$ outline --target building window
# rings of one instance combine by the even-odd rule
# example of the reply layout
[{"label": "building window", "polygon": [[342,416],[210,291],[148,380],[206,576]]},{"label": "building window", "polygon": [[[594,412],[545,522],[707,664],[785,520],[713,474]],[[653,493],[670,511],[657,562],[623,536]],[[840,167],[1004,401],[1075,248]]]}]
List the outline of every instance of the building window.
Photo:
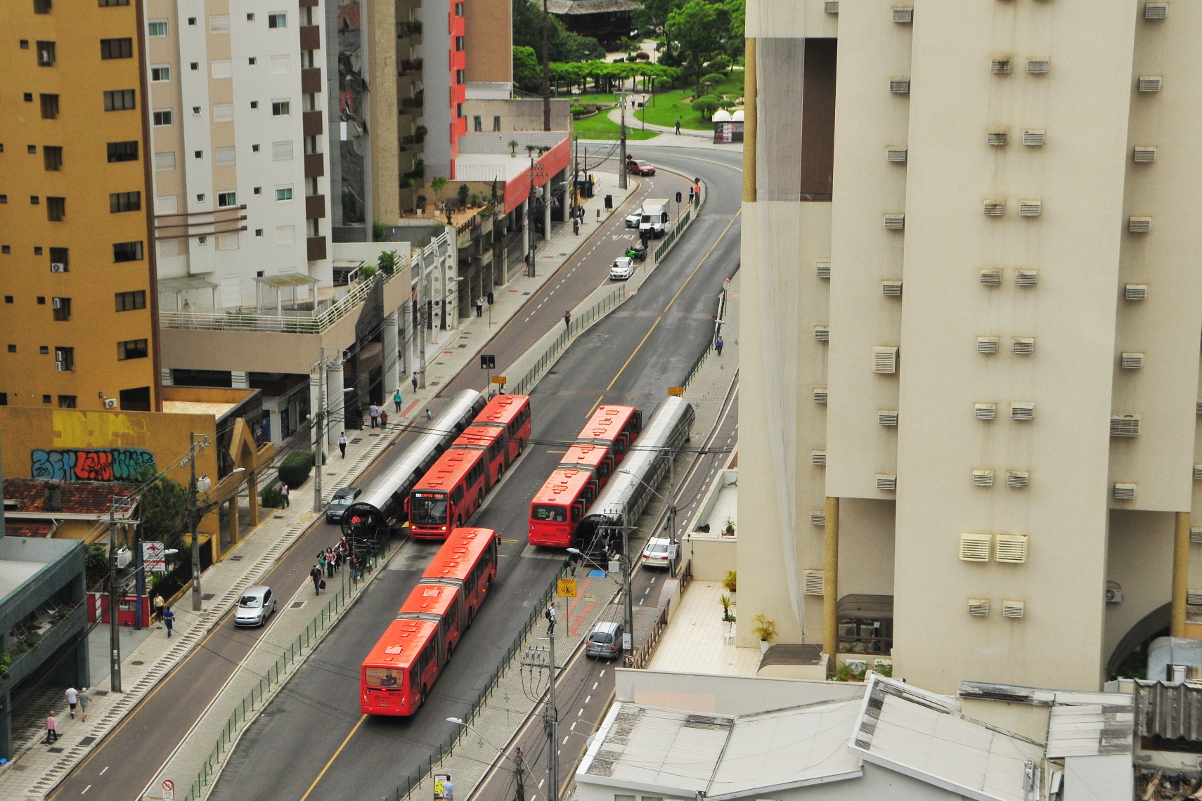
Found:
[{"label": "building window", "polygon": [[14,344],[7,344],[7,352],[12,353],[17,353],[17,346]]},{"label": "building window", "polygon": [[174,170],[176,166],[176,154],[172,151],[167,152],[154,153],[154,165],[156,171]]},{"label": "building window", "polygon": [[8,397],[6,392],[0,392],[0,406],[8,406]]},{"label": "building window", "polygon": [[136,161],[138,158],[138,143],[135,139],[130,141],[113,142],[107,143],[107,155],[109,163],[129,161]]},{"label": "building window", "polygon": [[52,4],[51,0],[33,0],[33,8],[35,14],[49,14],[52,9]]},{"label": "building window", "polygon": [[457,70],[455,74],[455,82],[457,85],[465,83],[465,75],[464,70]]},{"label": "building window", "polygon": [[459,52],[464,50],[464,37],[458,35],[455,39],[455,51]]},{"label": "building window", "polygon": [[[0,194],[0,204],[7,204],[8,200],[7,194]],[[6,248],[9,246],[3,246]]]},{"label": "building window", "polygon": [[114,262],[120,262],[139,261],[143,259],[143,241],[133,241],[135,242],[113,243],[113,256]]},{"label": "building window", "polygon": [[40,205],[40,196],[30,196],[30,201],[31,205]]},{"label": "building window", "polygon": [[141,195],[140,191],[110,193],[110,213],[117,213],[141,210]]},{"label": "building window", "polygon": [[253,22],[255,19],[255,15],[252,11],[252,13],[247,13],[246,18],[248,22]]},{"label": "building window", "polygon": [[29,40],[22,39],[18,41],[20,49],[29,49]]},{"label": "building window", "polygon": [[56,43],[52,41],[37,41],[37,51],[38,65],[46,67],[53,66],[56,62]]},{"label": "building window", "polygon": [[58,146],[43,146],[44,166],[46,171],[59,171],[62,166],[62,147]]},{"label": "building window", "polygon": [[199,62],[190,62],[190,69],[193,71],[198,71],[199,67]]},{"label": "building window", "polygon": [[55,297],[52,300],[52,307],[53,319],[56,321],[69,321],[71,318],[71,298]]},{"label": "building window", "polygon": [[135,90],[131,89],[122,90],[104,91],[104,107],[106,112],[110,111],[131,110],[135,108]]},{"label": "building window", "polygon": [[56,369],[61,372],[70,372],[74,371],[74,349],[71,347],[55,347]]},{"label": "building window", "polygon": [[104,7],[129,6],[129,0],[98,0],[99,7]]},{"label": "building window", "polygon": [[287,22],[287,17],[286,13],[272,13],[268,15],[268,27],[273,29],[276,28],[286,28]]},{"label": "building window", "polygon": [[493,125],[492,130],[495,132],[501,132],[501,115],[493,115]]},{"label": "building window", "polygon": [[229,207],[237,205],[236,196],[236,192],[219,192],[217,196],[218,204],[219,207]]},{"label": "building window", "polygon": [[473,128],[474,132],[482,132],[482,117],[479,115],[473,115]]},{"label": "building window", "polygon": [[42,402],[47,404],[51,403],[51,395],[45,393],[42,397]]},{"label": "building window", "polygon": [[148,22],[148,35],[151,37],[164,37],[168,36],[168,22],[165,20],[157,20]]},{"label": "building window", "polygon": [[58,404],[59,408],[74,409],[77,405],[77,396],[73,395],[58,395]]},{"label": "building window", "polygon": [[37,305],[46,305],[46,300],[45,296],[37,296],[36,301]]},{"label": "building window", "polygon": [[115,38],[113,39],[104,39],[100,40],[101,60],[132,58],[132,38]]},{"label": "building window", "polygon": [[14,304],[14,296],[10,295],[4,295],[4,302],[7,304]]},{"label": "building window", "polygon": [[456,2],[455,5],[455,17],[464,17],[464,2]]},{"label": "building window", "polygon": [[27,153],[32,154],[37,154],[37,146],[32,144],[27,146]]},{"label": "building window", "polygon": [[281,101],[272,101],[272,110],[273,116],[286,116],[290,114],[290,101],[285,100]]},{"label": "building window", "polygon": [[119,312],[144,309],[146,305],[146,294],[144,290],[115,293],[115,303],[116,311]]},{"label": "building window", "polygon": [[[257,57],[248,57],[248,65],[252,66],[256,65],[257,61]],[[252,16],[253,18],[253,15],[249,15]]]},{"label": "building window", "polygon": [[170,66],[158,66],[151,68],[151,78],[152,82],[166,82],[170,81]]},{"label": "building window", "polygon": [[290,186],[286,187],[280,187],[276,189],[276,201],[290,201],[293,196],[293,188]]},{"label": "building window", "polygon": [[47,196],[47,217],[49,221],[62,221],[65,216],[65,197],[53,197]]},{"label": "building window", "polygon": [[39,256],[43,255],[43,248],[40,246],[35,246],[33,250],[35,256]]},{"label": "building window", "polygon": [[69,271],[69,248],[51,247],[49,251],[50,268],[51,272],[55,272],[64,273]]},{"label": "building window", "polygon": [[59,112],[59,95],[55,94],[40,94],[41,116],[44,119],[57,119]]},{"label": "building window", "polygon": [[136,340],[123,341],[117,343],[118,355],[118,360],[127,360],[141,358],[146,358],[148,355],[148,339],[138,339]]},{"label": "building window", "polygon": [[173,122],[173,112],[170,108],[163,110],[155,110],[153,113],[153,124],[156,126],[170,126]]}]

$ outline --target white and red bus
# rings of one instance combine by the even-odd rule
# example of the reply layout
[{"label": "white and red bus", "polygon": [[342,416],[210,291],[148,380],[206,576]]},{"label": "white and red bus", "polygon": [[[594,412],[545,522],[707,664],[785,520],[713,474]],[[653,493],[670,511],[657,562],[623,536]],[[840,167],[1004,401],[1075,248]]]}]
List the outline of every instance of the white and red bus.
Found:
[{"label": "white and red bus", "polygon": [[406,505],[410,536],[415,539],[441,540],[446,538],[449,531],[462,525],[482,503],[486,492],[487,464],[485,451],[452,446],[435,463],[411,490]]},{"label": "white and red bus", "polygon": [[582,429],[576,441],[577,444],[593,443],[608,446],[613,456],[613,468],[620,464],[632,443],[637,439],[642,427],[642,413],[635,407],[610,404],[602,404],[594,413]]},{"label": "white and red bus", "polygon": [[366,714],[405,716],[414,714],[426,698],[466,628],[480,608],[496,575],[498,540],[495,530],[479,528],[461,528],[453,531],[391,624],[363,662],[360,677],[360,711]]}]

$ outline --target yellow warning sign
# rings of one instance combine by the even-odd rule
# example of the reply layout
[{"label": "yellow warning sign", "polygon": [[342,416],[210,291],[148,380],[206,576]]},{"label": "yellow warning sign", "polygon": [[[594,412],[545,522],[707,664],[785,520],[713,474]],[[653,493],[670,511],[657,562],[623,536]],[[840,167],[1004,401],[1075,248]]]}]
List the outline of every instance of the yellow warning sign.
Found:
[{"label": "yellow warning sign", "polygon": [[577,597],[577,583],[576,579],[558,579],[558,584],[557,593],[558,597],[567,598],[573,598]]}]

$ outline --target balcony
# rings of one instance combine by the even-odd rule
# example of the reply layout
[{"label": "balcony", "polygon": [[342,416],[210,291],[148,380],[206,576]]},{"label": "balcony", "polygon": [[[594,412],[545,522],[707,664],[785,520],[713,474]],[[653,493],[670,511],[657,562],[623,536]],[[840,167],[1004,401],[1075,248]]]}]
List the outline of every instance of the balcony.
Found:
[{"label": "balcony", "polygon": [[419,36],[422,32],[422,23],[419,19],[398,24],[397,29],[398,38],[409,36]]},{"label": "balcony", "polygon": [[321,49],[321,31],[320,26],[314,25],[300,27],[300,47],[302,51],[309,50],[309,51]]},{"label": "balcony", "polygon": [[[305,198],[306,208],[306,219],[321,219],[325,217],[325,195],[312,195]],[[323,255],[317,258],[325,258],[324,254],[325,248],[323,239],[322,251]],[[310,244],[314,238],[310,238]],[[314,260],[312,256],[309,260]]]},{"label": "balcony", "polygon": [[307,261],[317,261],[327,259],[327,242],[326,237],[321,236],[307,238]]},{"label": "balcony", "polygon": [[305,178],[321,177],[325,175],[324,168],[325,161],[323,153],[317,153],[313,154],[306,154],[304,157],[304,174]]},{"label": "balcony", "polygon": [[418,58],[410,60],[406,59],[399,62],[398,75],[402,76],[414,73],[422,72],[423,68],[423,59]]},{"label": "balcony", "polygon": [[420,92],[413,97],[401,98],[401,106],[402,110],[407,111],[422,110],[424,103],[424,95]]},{"label": "balcony", "polygon": [[323,91],[322,80],[322,73],[321,68],[306,68],[301,70],[301,85],[302,93],[311,94],[319,93]]},{"label": "balcony", "polygon": [[302,131],[305,136],[316,136],[324,134],[323,111],[309,111],[303,113]]}]

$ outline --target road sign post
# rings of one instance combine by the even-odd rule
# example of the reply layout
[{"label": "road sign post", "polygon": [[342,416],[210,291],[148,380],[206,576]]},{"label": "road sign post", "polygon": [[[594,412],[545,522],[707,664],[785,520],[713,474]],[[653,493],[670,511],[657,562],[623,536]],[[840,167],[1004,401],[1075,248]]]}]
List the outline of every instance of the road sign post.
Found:
[{"label": "road sign post", "polygon": [[174,784],[172,780],[164,780],[161,785],[164,801],[173,801],[174,795]]}]

